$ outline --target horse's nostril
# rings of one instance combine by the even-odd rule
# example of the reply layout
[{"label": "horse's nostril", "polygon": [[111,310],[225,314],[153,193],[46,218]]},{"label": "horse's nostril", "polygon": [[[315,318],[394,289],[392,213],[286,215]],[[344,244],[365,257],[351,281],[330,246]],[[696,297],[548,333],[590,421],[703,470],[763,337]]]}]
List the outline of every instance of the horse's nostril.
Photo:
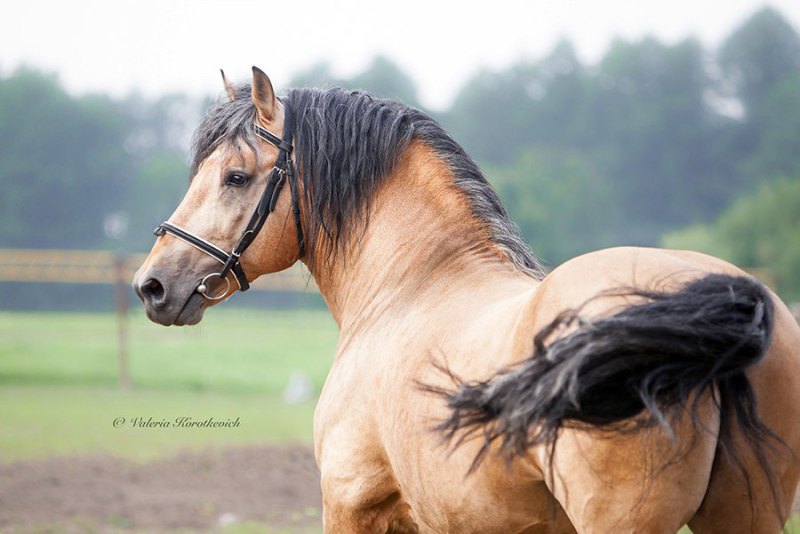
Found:
[{"label": "horse's nostril", "polygon": [[149,278],[140,286],[140,290],[145,299],[149,300],[152,302],[157,302],[163,300],[165,293],[164,286],[155,278]]}]

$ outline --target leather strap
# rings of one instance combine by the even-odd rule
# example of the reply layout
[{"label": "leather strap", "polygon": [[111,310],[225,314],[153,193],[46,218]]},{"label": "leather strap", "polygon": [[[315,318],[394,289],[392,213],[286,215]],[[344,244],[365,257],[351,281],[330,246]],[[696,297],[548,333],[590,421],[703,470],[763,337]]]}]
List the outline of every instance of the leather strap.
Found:
[{"label": "leather strap", "polygon": [[293,148],[291,141],[287,141],[278,137],[257,123],[254,125],[256,134],[261,138],[277,147],[280,150],[288,152],[286,153],[291,153]]},{"label": "leather strap", "polygon": [[292,203],[292,208],[295,222],[299,248],[299,257],[303,257],[305,254],[305,243],[304,234],[302,229],[300,208],[299,207],[299,200],[296,180],[294,176],[294,166],[290,160],[288,169],[289,173],[288,178]]}]

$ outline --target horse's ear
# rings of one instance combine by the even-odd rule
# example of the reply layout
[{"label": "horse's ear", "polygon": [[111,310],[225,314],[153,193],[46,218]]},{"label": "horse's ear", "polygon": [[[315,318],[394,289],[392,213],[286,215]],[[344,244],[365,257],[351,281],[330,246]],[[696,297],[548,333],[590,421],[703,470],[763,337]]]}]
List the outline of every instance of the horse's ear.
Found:
[{"label": "horse's ear", "polygon": [[227,77],[222,69],[220,69],[221,76],[223,81],[224,87],[229,99],[231,102],[235,100],[236,90],[235,86],[231,83]]},{"label": "horse's ear", "polygon": [[253,66],[252,98],[257,110],[260,119],[264,122],[270,122],[273,118],[276,105],[276,101],[274,91],[271,82],[266,74],[256,66]]}]

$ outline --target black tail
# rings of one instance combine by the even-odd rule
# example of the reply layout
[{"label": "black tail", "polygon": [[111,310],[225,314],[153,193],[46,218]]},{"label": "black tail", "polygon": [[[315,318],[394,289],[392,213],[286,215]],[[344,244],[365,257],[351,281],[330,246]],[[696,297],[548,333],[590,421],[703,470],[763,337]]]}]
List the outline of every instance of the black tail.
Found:
[{"label": "black tail", "polygon": [[[451,410],[450,417],[438,427],[448,439],[459,438],[458,444],[475,434],[484,436],[485,443],[473,466],[474,470],[495,440],[502,440],[502,449],[510,458],[525,453],[531,446],[543,444],[553,446],[561,428],[570,425],[588,425],[604,428],[620,428],[635,415],[637,426],[661,424],[670,432],[671,414],[688,409],[696,426],[702,426],[691,400],[715,385],[718,390],[722,425],[719,439],[724,448],[732,444],[729,421],[735,417],[770,476],[760,447],[767,437],[776,437],[757,416],[755,395],[744,372],[764,355],[770,343],[774,312],[771,296],[762,285],[750,277],[709,274],[673,292],[630,290],[612,293],[637,296],[640,302],[605,318],[586,320],[579,316],[580,310],[565,312],[535,336],[535,353],[516,367],[500,372],[487,381],[466,383],[457,380],[456,389],[426,388],[445,397]],[[564,327],[577,327],[560,337]]]}]

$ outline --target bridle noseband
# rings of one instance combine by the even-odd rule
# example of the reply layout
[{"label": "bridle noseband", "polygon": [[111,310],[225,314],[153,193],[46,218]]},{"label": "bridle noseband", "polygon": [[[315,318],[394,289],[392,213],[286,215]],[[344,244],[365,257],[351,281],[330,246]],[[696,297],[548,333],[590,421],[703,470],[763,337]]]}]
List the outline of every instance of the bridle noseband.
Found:
[{"label": "bridle noseband", "polygon": [[[223,264],[222,270],[205,275],[195,290],[208,300],[219,300],[225,297],[230,289],[229,273],[233,274],[240,291],[247,291],[249,284],[239,258],[254,240],[264,225],[268,217],[274,210],[282,187],[288,180],[292,201],[292,209],[297,230],[300,257],[304,257],[304,237],[301,225],[297,186],[291,154],[293,148],[292,141],[292,125],[288,106],[284,107],[285,115],[283,140],[255,122],[254,127],[257,136],[277,147],[279,152],[275,165],[268,177],[266,187],[251,218],[233,250],[229,253],[210,242],[182,228],[167,221],[160,224],[154,231],[155,236],[171,235],[207,254]],[[209,294],[209,281],[218,278],[225,281],[224,291],[215,295]]]}]

